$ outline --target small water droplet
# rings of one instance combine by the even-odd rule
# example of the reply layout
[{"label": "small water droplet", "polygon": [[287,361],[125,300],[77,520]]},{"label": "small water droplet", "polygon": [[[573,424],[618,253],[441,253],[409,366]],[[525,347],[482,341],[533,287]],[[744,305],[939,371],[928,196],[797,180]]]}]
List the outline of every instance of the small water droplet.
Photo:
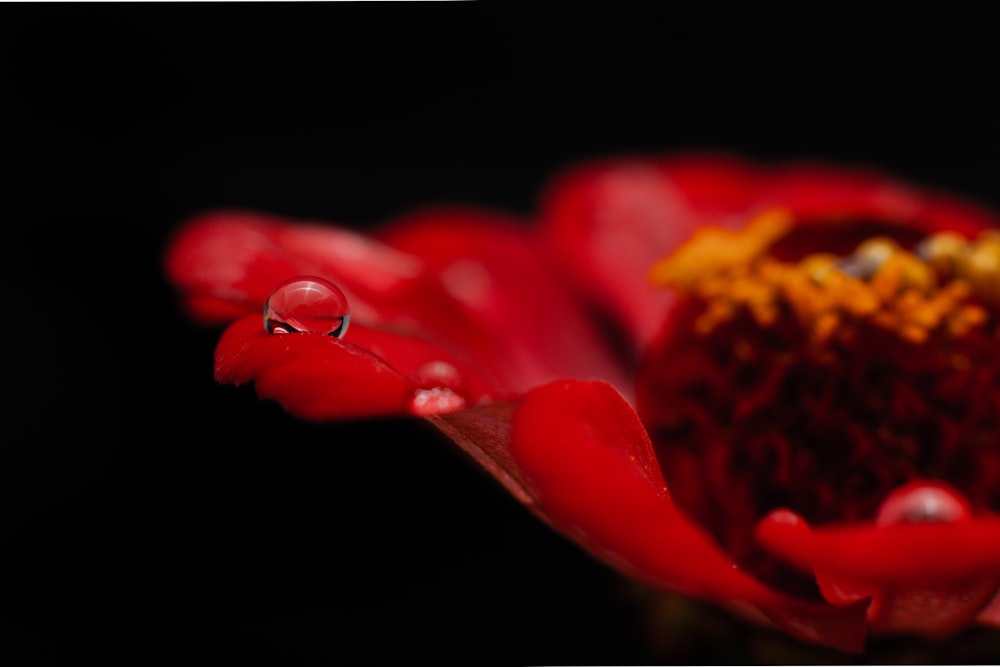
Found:
[{"label": "small water droplet", "polygon": [[428,389],[417,389],[411,402],[411,410],[413,414],[421,416],[452,412],[462,409],[466,403],[465,398],[450,388],[435,387]]},{"label": "small water droplet", "polygon": [[876,524],[881,526],[912,523],[939,522],[955,522],[970,518],[971,510],[967,501],[961,493],[940,482],[929,482],[921,479],[901,486],[891,493],[882,504],[876,518]]},{"label": "small water droplet", "polygon": [[273,290],[264,303],[263,312],[264,327],[270,334],[284,334],[300,332],[317,333],[339,338],[345,336],[349,323],[348,301],[339,288],[327,279],[314,276],[297,276],[284,281]]}]

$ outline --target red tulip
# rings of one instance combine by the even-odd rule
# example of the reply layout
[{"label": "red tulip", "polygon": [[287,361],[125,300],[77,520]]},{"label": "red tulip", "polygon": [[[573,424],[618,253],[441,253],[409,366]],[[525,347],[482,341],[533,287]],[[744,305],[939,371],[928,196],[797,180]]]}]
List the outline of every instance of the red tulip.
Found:
[{"label": "red tulip", "polygon": [[470,455],[542,520],[612,567],[653,587],[709,600],[743,617],[846,652],[862,652],[869,632],[945,636],[975,624],[1000,625],[1000,472],[1000,238],[997,217],[971,202],[912,186],[876,171],[814,164],[757,165],[728,156],[690,155],[659,159],[617,159],[571,169],[551,183],[535,221],[470,210],[432,210],[398,220],[366,235],[331,225],[236,211],[208,213],[184,224],[167,249],[166,268],[192,316],[209,324],[228,324],[215,352],[215,378],[222,383],[255,383],[259,396],[279,401],[292,415],[317,421],[406,414],[427,419]]}]

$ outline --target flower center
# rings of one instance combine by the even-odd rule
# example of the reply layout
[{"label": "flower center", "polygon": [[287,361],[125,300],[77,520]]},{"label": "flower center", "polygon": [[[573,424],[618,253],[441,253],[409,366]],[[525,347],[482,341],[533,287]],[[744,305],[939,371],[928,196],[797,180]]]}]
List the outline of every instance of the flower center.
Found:
[{"label": "flower center", "polygon": [[919,479],[941,480],[964,492],[973,510],[1000,510],[1000,270],[1000,231],[988,231],[971,240],[946,231],[908,246],[888,235],[868,238],[847,255],[799,253],[794,259],[779,258],[778,250],[793,226],[787,213],[772,210],[758,217],[742,232],[706,229],[652,269],[653,281],[676,291],[679,297],[666,327],[648,351],[638,377],[637,401],[676,501],[712,532],[736,559],[763,577],[774,565],[753,547],[750,535],[756,521],[777,507],[788,507],[815,524],[843,520],[874,520],[891,491]]}]

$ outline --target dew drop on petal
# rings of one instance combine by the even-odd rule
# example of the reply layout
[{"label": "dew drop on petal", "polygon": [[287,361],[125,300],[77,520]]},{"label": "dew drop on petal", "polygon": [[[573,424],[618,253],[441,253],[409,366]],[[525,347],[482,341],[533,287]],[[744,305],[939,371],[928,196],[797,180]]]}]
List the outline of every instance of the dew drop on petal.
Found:
[{"label": "dew drop on petal", "polygon": [[465,398],[450,388],[436,387],[427,389],[422,388],[416,390],[410,404],[411,412],[416,415],[422,416],[452,412],[462,409],[466,403]]},{"label": "dew drop on petal", "polygon": [[882,526],[912,523],[937,522],[955,522],[967,519],[972,515],[969,503],[960,492],[942,483],[917,480],[897,488],[883,501],[876,518],[876,524]]},{"label": "dew drop on petal", "polygon": [[339,338],[344,336],[350,323],[347,300],[341,290],[329,280],[314,276],[297,276],[284,281],[273,290],[264,303],[263,312],[264,328],[270,334],[282,334],[302,332],[317,333]]},{"label": "dew drop on petal", "polygon": [[464,408],[466,404],[464,392],[465,379],[459,370],[452,364],[443,360],[432,360],[422,365],[413,375],[420,388],[415,390],[410,406],[413,413],[422,416],[451,412]]}]

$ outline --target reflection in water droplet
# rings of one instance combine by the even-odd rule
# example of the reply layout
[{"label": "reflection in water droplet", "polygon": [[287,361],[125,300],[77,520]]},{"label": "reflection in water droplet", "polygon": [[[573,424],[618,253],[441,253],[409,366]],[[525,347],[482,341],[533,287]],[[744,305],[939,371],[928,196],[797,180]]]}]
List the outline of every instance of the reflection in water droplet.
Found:
[{"label": "reflection in water droplet", "polygon": [[452,412],[463,408],[466,402],[463,397],[451,389],[439,387],[428,389],[417,389],[411,402],[411,410],[413,414],[420,416]]},{"label": "reflection in water droplet", "polygon": [[909,523],[938,522],[955,522],[969,518],[971,513],[968,502],[961,493],[942,483],[918,480],[900,487],[891,493],[882,504],[876,518],[876,524],[882,526]]},{"label": "reflection in water droplet", "polygon": [[270,334],[283,334],[301,332],[317,333],[340,338],[346,333],[349,322],[348,304],[346,298],[339,288],[331,282],[323,278],[312,276],[297,276],[280,283],[272,292],[264,303],[263,314],[264,327]]}]

